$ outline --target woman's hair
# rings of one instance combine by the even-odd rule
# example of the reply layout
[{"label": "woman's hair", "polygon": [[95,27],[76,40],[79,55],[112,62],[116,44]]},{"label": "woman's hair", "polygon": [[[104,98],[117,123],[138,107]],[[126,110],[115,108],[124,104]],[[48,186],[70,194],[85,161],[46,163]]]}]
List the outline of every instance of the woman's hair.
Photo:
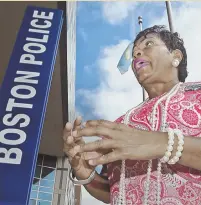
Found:
[{"label": "woman's hair", "polygon": [[146,37],[147,34],[152,33],[157,33],[162,41],[163,41],[170,52],[171,52],[176,49],[178,49],[182,52],[183,56],[183,57],[178,67],[178,78],[180,82],[185,82],[186,77],[188,76],[187,67],[187,55],[186,50],[184,46],[184,42],[183,39],[180,38],[178,32],[172,33],[168,30],[167,30],[165,26],[161,26],[155,25],[155,26],[148,28],[140,32],[137,36],[134,42],[134,45],[138,39],[139,40],[142,36]]}]

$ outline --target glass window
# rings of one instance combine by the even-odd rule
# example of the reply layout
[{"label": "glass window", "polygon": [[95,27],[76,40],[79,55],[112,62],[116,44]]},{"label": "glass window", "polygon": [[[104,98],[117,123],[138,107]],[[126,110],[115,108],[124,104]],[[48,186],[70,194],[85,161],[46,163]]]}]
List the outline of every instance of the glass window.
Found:
[{"label": "glass window", "polygon": [[53,196],[54,188],[54,184],[56,168],[56,163],[57,159],[58,158],[49,156],[43,155],[39,155],[38,157],[37,164],[33,181],[32,189],[31,189],[29,205],[52,205]]},{"label": "glass window", "polygon": [[35,199],[37,199],[37,191],[33,191],[32,189],[31,193],[30,198]]},{"label": "glass window", "polygon": [[51,202],[43,201],[39,200],[37,203],[37,205],[51,205]]},{"label": "glass window", "polygon": [[29,205],[37,205],[36,202],[36,200],[32,199],[29,201]]},{"label": "glass window", "polygon": [[48,187],[53,188],[54,186],[54,181],[52,181],[43,179],[41,180],[40,181],[40,186]]},{"label": "glass window", "polygon": [[43,167],[41,179],[42,178],[49,180],[54,180],[55,176],[54,178],[55,174],[55,170],[50,168]]},{"label": "glass window", "polygon": [[53,188],[41,187],[40,186],[39,191],[46,192],[53,193]]},{"label": "glass window", "polygon": [[41,174],[41,166],[37,166],[35,172],[35,176],[36,178],[40,178]]},{"label": "glass window", "polygon": [[43,166],[51,167],[56,168],[56,157],[49,156],[45,155],[44,157]]},{"label": "glass window", "polygon": [[38,186],[34,185],[32,185],[32,190],[38,190]]},{"label": "glass window", "polygon": [[47,200],[48,201],[52,201],[52,194],[41,192],[39,192],[38,199]]},{"label": "glass window", "polygon": [[39,185],[39,179],[34,178],[33,183],[35,185]]},{"label": "glass window", "polygon": [[38,155],[37,164],[38,165],[42,165],[43,157],[43,155]]}]

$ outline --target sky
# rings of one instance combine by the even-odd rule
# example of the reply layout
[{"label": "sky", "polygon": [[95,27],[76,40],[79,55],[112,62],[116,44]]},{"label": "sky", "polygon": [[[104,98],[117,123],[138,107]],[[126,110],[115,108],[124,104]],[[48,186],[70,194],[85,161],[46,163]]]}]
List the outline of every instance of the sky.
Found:
[{"label": "sky", "polygon": [[[102,2],[77,2],[76,61],[76,109],[77,115],[81,115],[84,121],[94,119],[103,119],[113,121],[123,114],[128,110],[142,102],[142,90],[130,69],[126,74],[121,75],[117,68],[118,61],[129,43],[134,40],[136,35],[140,30],[138,23],[138,16],[143,16],[143,29],[155,25],[166,25],[169,29],[165,2],[148,1],[142,2],[126,2],[121,1],[115,2]],[[201,2],[194,2],[172,2],[173,21],[175,29],[183,39],[185,47],[187,51],[188,61],[188,69],[189,75],[185,81],[189,82],[201,80],[200,56],[201,38],[201,24],[197,22],[201,19]],[[82,205],[86,205],[90,204],[97,205],[105,204],[90,196],[84,188],[82,190]],[[85,139],[87,141],[98,139],[94,137],[95,138]],[[96,171],[101,171],[99,166]]]}]

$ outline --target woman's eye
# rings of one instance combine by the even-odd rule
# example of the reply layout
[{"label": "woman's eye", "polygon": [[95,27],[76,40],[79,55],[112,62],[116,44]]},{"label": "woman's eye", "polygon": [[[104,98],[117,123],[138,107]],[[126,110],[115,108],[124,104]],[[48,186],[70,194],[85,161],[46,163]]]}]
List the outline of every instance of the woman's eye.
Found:
[{"label": "woman's eye", "polygon": [[147,41],[145,45],[147,46],[145,47],[150,47],[155,43],[152,41]]}]

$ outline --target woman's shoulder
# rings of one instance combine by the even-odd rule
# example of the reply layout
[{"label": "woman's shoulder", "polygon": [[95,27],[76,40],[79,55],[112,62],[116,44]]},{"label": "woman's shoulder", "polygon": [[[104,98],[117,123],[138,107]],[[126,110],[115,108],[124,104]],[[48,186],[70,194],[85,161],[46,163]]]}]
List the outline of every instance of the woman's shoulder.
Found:
[{"label": "woman's shoulder", "polygon": [[195,91],[200,90],[201,92],[201,82],[186,82],[184,83],[183,83],[181,87],[185,90],[183,91]]}]

